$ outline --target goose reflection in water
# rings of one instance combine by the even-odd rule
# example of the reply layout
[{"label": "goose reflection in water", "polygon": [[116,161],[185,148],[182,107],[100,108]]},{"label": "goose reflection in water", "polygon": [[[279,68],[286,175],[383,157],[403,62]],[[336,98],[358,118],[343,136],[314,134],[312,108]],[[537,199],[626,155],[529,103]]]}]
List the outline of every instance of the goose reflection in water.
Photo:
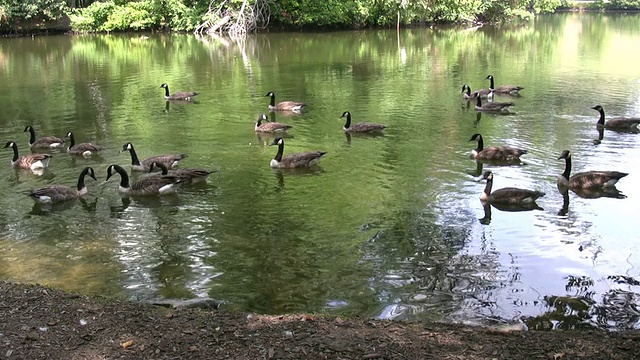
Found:
[{"label": "goose reflection in water", "polygon": [[492,204],[485,202],[481,202],[484,212],[484,218],[478,219],[481,224],[485,225],[489,225],[492,219],[492,214],[491,207],[504,212],[520,212],[538,210],[545,210],[535,203],[521,204]]},{"label": "goose reflection in water", "polygon": [[52,203],[47,203],[35,202],[29,214],[34,215],[49,215],[53,212],[60,212],[72,209],[79,201],[84,210],[88,213],[95,213],[97,206],[98,198],[94,198],[93,200],[89,202],[84,197],[79,197],[65,201]]},{"label": "goose reflection in water", "polygon": [[[628,197],[616,188],[602,188],[600,189],[571,189],[571,191],[579,197],[585,199],[611,198],[618,199],[624,199]],[[565,187],[558,186],[558,190],[563,197],[563,205],[561,209],[558,213],[559,216],[564,216],[568,214],[570,201],[569,196],[569,189]]]}]

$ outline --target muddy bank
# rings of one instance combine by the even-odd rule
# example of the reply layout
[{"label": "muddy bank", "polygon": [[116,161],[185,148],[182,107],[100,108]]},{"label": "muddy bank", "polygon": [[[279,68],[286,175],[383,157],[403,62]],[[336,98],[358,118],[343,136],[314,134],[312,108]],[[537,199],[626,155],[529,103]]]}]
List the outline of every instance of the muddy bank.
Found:
[{"label": "muddy bank", "polygon": [[610,333],[599,331],[552,332],[520,331],[503,331],[458,325],[405,323],[355,318],[351,319],[310,315],[268,316],[211,309],[176,309],[137,303],[76,295],[39,286],[0,282],[0,359],[296,359],[566,359],[637,359],[640,352],[640,332]]}]

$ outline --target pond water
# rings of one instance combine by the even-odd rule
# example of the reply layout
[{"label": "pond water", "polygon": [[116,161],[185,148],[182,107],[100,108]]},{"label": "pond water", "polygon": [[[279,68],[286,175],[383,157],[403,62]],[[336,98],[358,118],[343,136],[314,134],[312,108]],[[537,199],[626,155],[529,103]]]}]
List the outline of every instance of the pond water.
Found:
[{"label": "pond water", "polygon": [[[283,33],[254,35],[240,44],[221,39],[199,39],[190,35],[94,35],[0,39],[0,133],[4,141],[15,140],[23,153],[28,152],[26,125],[33,125],[39,136],[75,133],[77,141],[91,141],[106,147],[100,156],[83,160],[55,150],[49,169],[40,176],[10,168],[11,149],[0,152],[0,279],[44,284],[72,291],[138,300],[208,296],[225,301],[230,307],[264,313],[316,312],[384,318],[467,322],[475,324],[525,322],[530,328],[547,329],[592,326],[610,329],[640,328],[640,236],[635,222],[640,211],[640,135],[606,131],[601,139],[595,127],[598,113],[589,108],[600,103],[609,115],[640,115],[640,15],[561,14],[540,17],[527,25],[470,29],[435,28],[317,33]],[[182,188],[177,195],[158,198],[121,198],[116,179],[105,183],[107,165],[115,163],[129,168],[130,158],[119,150],[130,140],[141,157],[164,153],[187,153],[181,166],[217,169],[207,184]],[[495,174],[494,188],[514,186],[547,192],[537,203],[544,210],[508,212],[492,209],[490,222],[479,199],[484,187],[477,164],[467,156],[475,144],[467,140],[476,132],[483,134],[486,145],[510,145],[528,149],[521,166],[483,166]],[[274,171],[268,166],[276,151],[271,137],[254,133],[254,120],[267,109],[267,91],[276,91],[276,100],[302,100],[310,106],[299,116],[271,115],[276,121],[292,124],[284,154],[309,150],[328,150],[319,167],[309,172]],[[574,170],[616,170],[630,173],[617,186],[624,196],[584,199],[572,193],[563,198],[555,183],[565,164],[558,157],[564,148],[572,151]],[[510,115],[479,114],[460,97],[461,85],[488,88],[487,74],[494,74],[497,84],[511,83],[525,87],[520,98],[496,98],[516,102]],[[88,180],[89,194],[81,201],[50,209],[35,206],[24,191],[54,183],[73,185],[84,166],[95,168],[99,181]],[[344,136],[340,115],[348,109],[355,120],[388,124],[384,137]],[[165,103],[160,84],[167,82],[172,90],[200,91],[195,103]]]}]

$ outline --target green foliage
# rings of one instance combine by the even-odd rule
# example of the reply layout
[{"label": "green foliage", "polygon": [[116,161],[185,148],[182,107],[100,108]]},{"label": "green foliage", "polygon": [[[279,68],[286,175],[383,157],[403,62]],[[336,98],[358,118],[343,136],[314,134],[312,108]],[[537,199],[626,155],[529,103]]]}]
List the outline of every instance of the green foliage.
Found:
[{"label": "green foliage", "polygon": [[121,1],[106,0],[92,3],[88,8],[76,9],[70,15],[72,30],[81,32],[100,31],[123,31],[166,28],[178,31],[194,29],[202,19],[201,13],[187,6],[179,0],[161,0]]},{"label": "green foliage", "polygon": [[66,1],[58,0],[0,0],[0,15],[5,18],[10,22],[24,20],[38,19],[47,20],[55,20],[61,17],[68,9]]}]

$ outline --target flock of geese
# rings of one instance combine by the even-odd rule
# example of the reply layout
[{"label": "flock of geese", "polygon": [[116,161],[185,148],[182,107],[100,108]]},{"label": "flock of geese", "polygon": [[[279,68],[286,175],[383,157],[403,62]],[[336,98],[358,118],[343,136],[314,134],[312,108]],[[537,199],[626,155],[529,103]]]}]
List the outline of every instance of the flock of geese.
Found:
[{"label": "flock of geese", "polygon": [[[558,177],[557,185],[565,200],[565,208],[568,203],[568,191],[570,190],[582,197],[618,196],[619,192],[615,188],[615,184],[629,173],[614,171],[604,171],[594,170],[571,174],[572,166],[572,156],[570,150],[564,150],[557,159],[565,161],[565,171]],[[500,189],[492,191],[494,175],[491,171],[485,171],[482,175],[482,180],[486,180],[486,186],[480,197],[485,209],[485,217],[490,217],[490,205],[502,210],[513,211],[540,209],[535,202],[546,194],[540,191],[510,187]],[[509,107],[515,104],[511,102],[504,102],[492,101],[495,95],[517,97],[523,87],[511,85],[494,86],[494,78],[491,74],[485,78],[490,81],[490,87],[472,92],[469,85],[464,84],[461,91],[463,99],[467,101],[476,101],[475,110],[485,112],[508,112]],[[469,141],[477,141],[477,148],[472,150],[470,157],[481,163],[486,163],[496,166],[517,164],[521,162],[520,157],[528,152],[527,150],[506,146],[494,146],[484,147],[484,142],[481,134],[474,134]],[[597,105],[591,108],[599,112],[599,117],[596,126],[602,137],[603,130],[607,129],[622,132],[638,132],[640,118],[628,117],[618,117],[606,119],[603,106]]]},{"label": "flock of geese", "polygon": [[[122,152],[129,152],[131,159],[131,172],[146,173],[132,181],[127,171],[117,163],[107,166],[107,180],[117,173],[120,177],[119,192],[134,196],[155,196],[173,193],[183,184],[204,182],[215,170],[192,168],[175,168],[188,155],[184,154],[171,154],[157,155],[140,160],[132,143],[127,141],[122,147]],[[571,152],[565,149],[558,158],[565,161],[565,169],[558,179],[558,187],[564,195],[569,190],[585,196],[603,191],[615,190],[615,183],[629,174],[616,171],[587,171],[571,175]],[[491,171],[484,171],[481,179],[486,181],[486,186],[480,197],[485,207],[489,204],[501,209],[531,209],[538,208],[534,201],[546,194],[540,191],[509,187],[492,191],[494,175]],[[501,85],[496,87],[492,74],[485,78],[491,82],[489,88],[472,91],[467,83],[462,86],[462,98],[467,101],[475,101],[475,110],[482,112],[506,112],[515,103],[494,101],[494,95],[517,97],[524,87],[512,85]],[[33,126],[26,126],[23,132],[30,132],[29,146],[33,150],[64,148],[69,155],[89,157],[103,150],[101,146],[90,143],[76,143],[74,132],[68,132],[64,138],[49,136],[38,138]],[[28,195],[39,203],[55,203],[75,199],[88,193],[85,183],[86,176],[96,179],[94,169],[86,166],[81,172],[75,187],[59,184],[50,185],[29,191]],[[480,164],[486,163],[496,166],[521,163],[520,158],[527,150],[506,146],[484,146],[483,135],[476,133],[469,140],[478,143],[469,156]],[[269,166],[278,169],[312,168],[328,152],[317,150],[284,155],[284,137],[277,136],[270,145],[279,147]],[[20,156],[17,143],[9,140],[4,147],[13,149],[12,165],[17,168],[27,169],[39,175],[48,165],[53,155],[45,153],[33,153]],[[610,129],[620,131],[638,131],[640,118],[620,117],[605,119],[604,109],[598,105],[591,108],[601,114],[596,126],[599,130]],[[351,112],[345,111],[340,118],[345,118],[344,133],[379,134],[386,130],[386,125],[368,122],[352,123]],[[276,102],[274,92],[268,92],[264,97],[270,97],[269,112],[301,113],[307,104],[303,102],[289,101]],[[282,134],[292,129],[291,125],[268,121],[267,114],[261,114],[254,126],[255,132]],[[192,101],[199,93],[186,91],[171,93],[166,83],[159,86],[165,89],[165,101]]]}]

